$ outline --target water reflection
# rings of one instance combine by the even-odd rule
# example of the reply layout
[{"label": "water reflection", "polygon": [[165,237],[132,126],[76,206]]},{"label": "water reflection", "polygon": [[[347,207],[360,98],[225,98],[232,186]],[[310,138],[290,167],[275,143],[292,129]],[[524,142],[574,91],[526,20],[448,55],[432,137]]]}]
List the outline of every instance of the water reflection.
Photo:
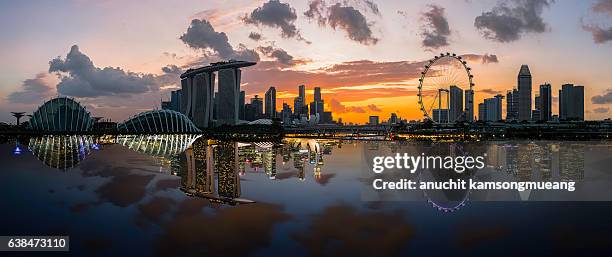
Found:
[{"label": "water reflection", "polygon": [[[98,143],[119,144],[131,150],[155,157],[163,165],[170,167],[171,174],[181,177],[181,188],[186,194],[231,204],[248,203],[253,201],[242,198],[241,177],[251,173],[261,173],[271,180],[282,180],[293,178],[303,182],[310,176],[318,184],[325,185],[336,175],[337,169],[349,167],[357,173],[368,191],[362,194],[362,200],[371,201],[409,200],[426,201],[438,210],[449,212],[457,210],[465,205],[468,200],[562,200],[563,193],[553,196],[547,192],[517,191],[480,191],[475,193],[465,189],[408,190],[399,191],[387,190],[382,191],[371,189],[372,161],[375,156],[393,156],[397,153],[406,153],[410,156],[486,156],[486,168],[479,170],[467,170],[461,173],[453,172],[441,167],[420,169],[414,174],[398,169],[390,169],[376,176],[388,180],[408,179],[419,182],[442,182],[450,180],[501,181],[583,181],[585,177],[585,152],[609,153],[611,147],[606,143],[578,142],[528,142],[444,143],[365,141],[359,142],[335,140],[301,139],[285,139],[281,143],[267,142],[242,142],[213,140],[196,135],[129,135],[94,137],[73,135],[69,136],[46,136],[30,138],[28,147],[37,158],[47,166],[64,170],[74,167],[94,150],[99,149]],[[341,149],[343,144],[351,144],[351,149],[362,152],[362,157],[356,151],[354,160],[335,161],[331,156],[334,149]],[[602,181],[589,180],[598,187],[582,187],[571,195],[576,200],[593,198],[586,192],[594,192],[588,188],[600,188]],[[22,153],[23,149],[17,142],[13,152]],[[596,194],[595,199],[608,199],[608,194]],[[329,172],[325,172],[327,161],[333,165]],[[597,174],[605,179],[609,179],[608,174]]]},{"label": "water reflection", "polygon": [[164,135],[121,135],[117,136],[116,141],[117,143],[127,147],[132,150],[154,156],[174,156],[183,152],[201,135],[187,134],[168,134]]},{"label": "water reflection", "polygon": [[68,136],[59,136],[47,135],[49,136],[33,137],[29,140],[29,148],[36,157],[46,165],[58,169],[65,170],[74,167],[91,153],[93,144],[93,138],[89,136],[72,135]]}]

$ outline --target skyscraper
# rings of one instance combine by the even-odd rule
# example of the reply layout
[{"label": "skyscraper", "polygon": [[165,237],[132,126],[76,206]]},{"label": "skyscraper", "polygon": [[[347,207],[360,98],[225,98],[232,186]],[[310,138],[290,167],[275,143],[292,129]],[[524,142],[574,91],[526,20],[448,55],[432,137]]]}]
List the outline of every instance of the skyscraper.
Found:
[{"label": "skyscraper", "polygon": [[540,120],[545,121],[550,121],[552,117],[552,89],[550,84],[546,83],[541,85],[540,86]]},{"label": "skyscraper", "polygon": [[499,94],[492,98],[484,99],[484,102],[479,104],[478,121],[492,121],[496,122],[497,121],[502,120],[502,108],[503,96]]},{"label": "skyscraper", "polygon": [[511,90],[513,91],[508,91],[506,95],[506,119],[507,121],[516,120],[518,119],[518,113],[519,97],[518,90],[516,89]]},{"label": "skyscraper", "polygon": [[474,120],[474,91],[472,90],[466,90],[465,93],[465,120],[469,122],[473,122]]},{"label": "skyscraper", "polygon": [[209,123],[212,119],[214,81],[215,75],[211,72],[206,72],[204,73],[200,73],[193,76],[189,76],[181,78],[181,112],[191,119],[197,127],[205,128],[209,127]]},{"label": "skyscraper", "polygon": [[259,119],[263,117],[264,116],[263,109],[263,100],[257,95],[255,95],[254,98],[251,99],[251,105],[254,109],[254,113],[255,119]]},{"label": "skyscraper", "polygon": [[536,109],[532,110],[532,118],[535,122],[537,119],[537,121],[541,120],[541,107],[542,109],[541,103],[541,99],[540,95],[536,95],[534,102],[535,102],[535,108]]},{"label": "skyscraper", "polygon": [[288,124],[290,124],[292,120],[292,111],[290,106],[288,105],[290,104],[283,103],[283,107],[281,112],[281,116],[283,123]]},{"label": "skyscraper", "polygon": [[219,71],[219,81],[218,79],[219,87],[219,100],[218,119],[217,121],[219,125],[234,125],[238,124],[239,108],[240,81],[241,77],[241,70],[236,68],[230,68],[228,69],[223,69]]},{"label": "skyscraper", "polygon": [[314,90],[314,101],[316,102],[320,102],[322,101],[321,92],[321,88],[319,87],[315,87]]},{"label": "skyscraper", "polygon": [[559,92],[559,120],[584,120],[584,86],[575,86],[572,84],[564,84]]},{"label": "skyscraper", "polygon": [[481,121],[486,121],[487,119],[487,111],[485,102],[478,104],[478,120]]},{"label": "skyscraper", "polygon": [[450,118],[449,122],[453,122],[462,119],[463,111],[463,90],[455,85],[451,85],[449,91],[450,97],[449,108],[449,112]]},{"label": "skyscraper", "polygon": [[522,65],[519,72],[518,77],[518,88],[519,98],[518,115],[518,119],[522,121],[527,120],[531,120],[532,100],[532,77],[528,65]]},{"label": "skyscraper", "polygon": [[245,120],[245,109],[246,99],[246,95],[245,91],[240,91],[239,100],[239,119],[244,120]]},{"label": "skyscraper", "polygon": [[305,85],[299,85],[299,96],[303,101],[304,106],[306,104],[306,100]]},{"label": "skyscraper", "polygon": [[265,94],[265,114],[267,118],[272,119],[276,118],[277,114],[276,109],[276,91],[275,87],[270,87]]},{"label": "skyscraper", "polygon": [[180,112],[181,108],[181,102],[182,96],[180,88],[179,90],[177,90],[171,91],[170,109],[175,111]]}]

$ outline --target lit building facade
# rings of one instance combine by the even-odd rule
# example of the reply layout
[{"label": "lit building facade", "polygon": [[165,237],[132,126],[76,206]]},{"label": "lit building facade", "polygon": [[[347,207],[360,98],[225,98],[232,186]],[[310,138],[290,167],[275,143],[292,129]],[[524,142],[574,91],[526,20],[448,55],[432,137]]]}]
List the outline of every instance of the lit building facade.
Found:
[{"label": "lit building facade", "polygon": [[37,131],[70,132],[86,132],[91,130],[94,124],[94,120],[86,109],[73,99],[65,97],[57,97],[46,102],[35,111],[29,121],[29,129]]}]

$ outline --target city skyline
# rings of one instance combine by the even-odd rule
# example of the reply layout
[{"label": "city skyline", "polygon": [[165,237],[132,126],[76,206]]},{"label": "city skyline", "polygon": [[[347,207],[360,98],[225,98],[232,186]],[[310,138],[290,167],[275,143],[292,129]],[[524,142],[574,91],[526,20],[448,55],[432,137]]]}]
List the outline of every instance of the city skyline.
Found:
[{"label": "city skyline", "polygon": [[[277,112],[285,102],[292,107],[297,85],[307,85],[305,105],[314,101],[314,88],[320,87],[326,110],[332,110],[334,119],[341,118],[344,122],[367,123],[370,115],[380,116],[384,120],[393,113],[407,119],[422,120],[416,100],[416,77],[424,62],[437,53],[451,51],[465,56],[475,73],[474,108],[485,99],[517,88],[516,69],[523,64],[529,65],[532,77],[531,107],[538,106],[534,100],[540,85],[548,83],[552,86],[552,114],[558,114],[559,91],[564,84],[584,85],[585,120],[608,118],[612,76],[607,69],[611,64],[606,55],[612,44],[595,32],[610,23],[612,12],[605,8],[607,1],[555,2],[535,1],[533,5],[524,5],[519,1],[508,2],[513,9],[532,8],[543,29],[522,24],[514,34],[503,35],[481,23],[499,3],[445,1],[409,3],[357,1],[346,2],[322,1],[327,5],[312,9],[309,1],[251,1],[188,3],[168,10],[159,8],[162,2],[153,2],[143,10],[150,15],[132,15],[134,9],[143,5],[129,2],[122,4],[111,1],[103,3],[81,2],[62,2],[50,8],[46,3],[1,3],[3,25],[0,29],[4,36],[2,55],[8,57],[1,61],[3,79],[0,83],[0,107],[7,112],[0,114],[0,121],[15,122],[9,111],[33,112],[38,105],[58,94],[78,98],[92,114],[121,121],[138,112],[160,107],[159,98],[170,99],[170,91],[180,88],[177,77],[188,68],[203,66],[210,62],[226,59],[258,58],[258,65],[243,70],[241,89],[249,100],[255,95],[263,96],[270,86],[275,87]],[[366,24],[351,24],[338,20],[334,28],[325,13],[343,10],[355,10]],[[59,15],[49,16],[48,9],[79,14],[74,17],[81,24],[68,30],[60,25],[66,18]],[[35,15],[17,32],[12,26],[18,24],[26,11]],[[271,7],[289,11],[286,17],[277,12],[268,19],[262,19]],[[432,25],[428,19],[441,16],[443,24]],[[429,42],[432,35],[441,35],[444,41]],[[112,35],[103,37],[90,31],[94,25],[101,34]],[[310,10],[323,10],[318,16]],[[167,13],[156,18],[162,9]],[[111,10],[111,17],[103,16]],[[32,40],[34,35],[43,40]]]}]

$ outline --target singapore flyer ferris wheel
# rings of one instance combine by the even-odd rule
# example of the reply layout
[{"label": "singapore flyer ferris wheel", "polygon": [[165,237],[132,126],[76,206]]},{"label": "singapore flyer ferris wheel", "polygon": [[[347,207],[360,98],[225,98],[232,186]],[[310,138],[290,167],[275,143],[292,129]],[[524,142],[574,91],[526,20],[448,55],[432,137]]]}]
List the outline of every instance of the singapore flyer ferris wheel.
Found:
[{"label": "singapore flyer ferris wheel", "polygon": [[453,53],[442,53],[427,62],[419,80],[418,93],[418,103],[425,119],[429,120],[435,123],[453,123],[459,121],[471,121],[474,115],[473,106],[473,88],[474,84],[471,69],[463,58]]}]

